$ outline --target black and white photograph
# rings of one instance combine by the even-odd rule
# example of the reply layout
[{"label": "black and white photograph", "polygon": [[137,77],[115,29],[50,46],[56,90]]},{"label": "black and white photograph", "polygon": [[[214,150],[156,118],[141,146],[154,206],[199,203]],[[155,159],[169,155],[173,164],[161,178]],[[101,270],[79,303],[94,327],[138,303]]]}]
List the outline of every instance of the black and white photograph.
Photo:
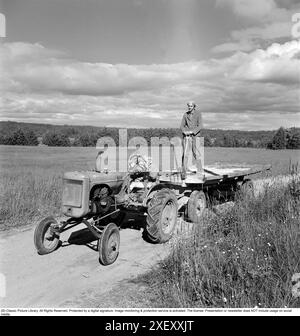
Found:
[{"label": "black and white photograph", "polygon": [[[300,0],[0,0],[0,306],[1,316],[28,315],[94,315],[112,317],[102,331],[136,333],[147,330],[193,332],[193,320],[183,320],[188,316],[215,315],[300,315]],[[143,325],[138,318],[160,314],[162,319]],[[135,317],[132,323],[120,323],[111,316]],[[173,315],[183,319],[169,320]]]}]

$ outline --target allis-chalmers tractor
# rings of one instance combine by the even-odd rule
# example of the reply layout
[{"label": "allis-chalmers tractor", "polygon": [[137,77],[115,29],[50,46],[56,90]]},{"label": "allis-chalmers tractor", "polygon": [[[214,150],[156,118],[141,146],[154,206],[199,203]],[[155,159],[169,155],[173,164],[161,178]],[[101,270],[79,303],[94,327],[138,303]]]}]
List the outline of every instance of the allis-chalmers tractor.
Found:
[{"label": "allis-chalmers tractor", "polygon": [[179,210],[184,212],[187,220],[199,224],[203,211],[212,199],[221,201],[232,199],[237,191],[243,189],[253,192],[253,184],[246,176],[270,169],[270,167],[216,168],[205,169],[205,180],[199,180],[191,173],[183,182],[181,172],[174,172],[159,174],[153,174],[145,169],[145,158],[139,155],[134,155],[131,159],[131,167],[127,173],[121,173],[102,171],[68,172],[64,174],[63,181],[62,212],[69,219],[59,222],[53,217],[44,218],[37,226],[34,235],[34,243],[39,254],[47,254],[52,252],[60,246],[60,234],[65,231],[83,223],[91,232],[98,242],[97,247],[99,254],[99,260],[101,264],[106,265],[113,264],[119,255],[120,235],[119,231],[122,227],[124,215],[128,212],[136,212],[145,216],[143,236],[145,240],[151,243],[165,243],[171,238],[176,226]]}]

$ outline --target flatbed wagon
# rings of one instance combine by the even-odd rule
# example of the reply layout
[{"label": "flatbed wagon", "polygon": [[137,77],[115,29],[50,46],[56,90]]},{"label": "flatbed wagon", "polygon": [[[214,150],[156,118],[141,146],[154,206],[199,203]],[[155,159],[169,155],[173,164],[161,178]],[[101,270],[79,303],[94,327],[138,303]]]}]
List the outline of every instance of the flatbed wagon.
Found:
[{"label": "flatbed wagon", "polygon": [[123,224],[124,214],[135,212],[145,217],[143,236],[148,242],[157,243],[164,243],[172,237],[177,221],[178,214],[183,208],[187,220],[196,223],[200,222],[204,209],[213,202],[223,202],[234,199],[237,192],[253,193],[253,183],[249,176],[271,170],[271,166],[228,166],[224,165],[207,166],[204,170],[204,178],[200,178],[195,174],[187,174],[184,180],[180,171],[157,174],[152,174],[146,171],[139,171],[123,174],[93,171],[65,173],[62,203],[62,213],[69,218],[63,221],[58,221],[52,216],[43,219],[36,227],[34,237],[34,243],[39,254],[51,253],[61,245],[60,238],[61,233],[83,223],[93,235],[98,242],[97,247],[100,263],[104,265],[113,264],[119,255],[120,237],[120,230]]}]

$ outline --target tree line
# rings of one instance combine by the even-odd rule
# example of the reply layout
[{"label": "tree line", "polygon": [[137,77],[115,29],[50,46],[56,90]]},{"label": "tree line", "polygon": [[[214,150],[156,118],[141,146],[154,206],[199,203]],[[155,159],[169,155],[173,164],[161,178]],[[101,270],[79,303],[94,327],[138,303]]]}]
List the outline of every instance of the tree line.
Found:
[{"label": "tree line", "polygon": [[277,149],[300,149],[300,132],[296,128],[286,129],[282,128],[284,127],[280,127],[274,136],[272,140],[267,144],[267,148],[276,150]]},{"label": "tree line", "polygon": [[11,134],[3,135],[2,133],[0,136],[0,144],[7,145],[18,145],[37,146],[39,143],[38,138],[35,133],[31,130],[28,130],[24,131],[20,129],[18,129]]},{"label": "tree line", "polygon": [[[119,146],[119,128],[107,127],[78,126],[78,127],[69,126],[51,127],[46,132],[43,124],[41,129],[36,128],[33,132],[34,127],[28,127],[28,125],[40,125],[38,124],[25,124],[27,127],[10,128],[10,133],[4,126],[3,121],[0,125],[1,134],[0,137],[0,144],[9,145],[20,145],[35,146],[41,144],[49,146],[65,146],[91,147],[96,146],[97,140],[102,137],[111,137],[115,142]],[[204,143],[206,147],[246,147],[276,149],[300,149],[300,128],[294,128],[286,129],[281,127],[276,131],[253,131],[221,130],[214,130],[204,129],[202,135],[204,138]],[[166,138],[182,137],[180,129],[170,128],[166,129],[154,128],[146,129],[127,129],[128,139],[135,137],[144,137],[150,145],[152,137]]]}]

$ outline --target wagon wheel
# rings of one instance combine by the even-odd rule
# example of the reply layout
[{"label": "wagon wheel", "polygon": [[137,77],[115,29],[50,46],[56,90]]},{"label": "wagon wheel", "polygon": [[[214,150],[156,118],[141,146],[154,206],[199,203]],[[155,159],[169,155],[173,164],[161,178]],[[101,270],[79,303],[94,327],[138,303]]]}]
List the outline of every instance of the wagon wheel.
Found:
[{"label": "wagon wheel", "polygon": [[120,236],[119,229],[115,223],[109,223],[104,229],[102,233],[101,237],[98,241],[99,260],[102,265],[109,265],[115,262],[119,254],[120,238]]},{"label": "wagon wheel", "polygon": [[250,197],[254,196],[254,186],[253,181],[249,179],[245,179],[240,187],[240,191],[243,195],[252,196]]},{"label": "wagon wheel", "polygon": [[143,234],[145,239],[153,243],[162,243],[168,241],[172,237],[177,221],[178,208],[176,195],[171,190],[167,189],[162,189],[153,195],[153,198],[149,201],[148,206],[147,223],[146,228]]},{"label": "wagon wheel", "polygon": [[187,205],[187,215],[190,221],[194,223],[199,223],[203,214],[204,211],[207,206],[207,201],[205,193],[202,191],[196,191],[196,190],[191,193],[190,198]]},{"label": "wagon wheel", "polygon": [[59,233],[54,231],[53,228],[54,227],[58,225],[57,221],[52,217],[48,217],[44,219],[37,225],[37,226],[34,233],[34,243],[38,253],[41,255],[47,254],[52,252],[57,249],[57,248],[59,244]]}]

